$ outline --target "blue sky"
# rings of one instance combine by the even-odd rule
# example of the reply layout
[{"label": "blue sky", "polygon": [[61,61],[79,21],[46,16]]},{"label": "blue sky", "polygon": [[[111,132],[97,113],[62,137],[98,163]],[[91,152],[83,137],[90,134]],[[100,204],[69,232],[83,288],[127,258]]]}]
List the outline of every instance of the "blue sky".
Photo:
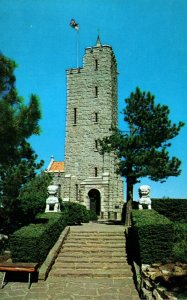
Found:
[{"label": "blue sky", "polygon": [[[167,104],[170,109],[170,119],[174,122],[183,121],[187,123],[187,0],[67,0],[0,0],[0,49],[3,54],[17,62],[18,66],[16,71],[17,87],[19,93],[27,102],[31,93],[37,94],[40,98],[42,111],[42,119],[40,123],[42,131],[41,135],[31,138],[31,143],[40,159],[45,159],[46,168],[53,154],[56,160],[64,160],[65,126],[66,96],[66,69],[76,67],[77,62],[76,37],[77,33],[68,25],[73,17],[79,24],[79,66],[82,67],[82,59],[86,47],[95,45],[99,30],[101,42],[112,46],[118,63],[118,73],[119,127],[124,130],[125,126],[121,112],[124,107],[124,100],[138,86],[145,91],[149,91],[156,96],[156,103]],[[170,150],[171,155],[177,156],[182,162],[182,174],[178,177],[172,177],[162,184],[153,182],[143,177],[141,184],[149,184],[152,188],[151,197],[164,197],[187,198],[187,124],[172,142],[172,146]],[[135,199],[137,196],[138,183],[135,187]]]}]

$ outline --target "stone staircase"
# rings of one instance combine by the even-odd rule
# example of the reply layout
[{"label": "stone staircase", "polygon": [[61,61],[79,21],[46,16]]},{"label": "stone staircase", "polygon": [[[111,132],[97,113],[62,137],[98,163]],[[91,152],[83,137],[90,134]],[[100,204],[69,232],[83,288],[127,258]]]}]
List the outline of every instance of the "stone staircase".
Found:
[{"label": "stone staircase", "polygon": [[90,230],[84,231],[80,229],[73,230],[71,229],[50,272],[50,277],[80,277],[80,276],[96,278],[100,277],[123,278],[132,278],[133,274],[130,266],[127,261],[125,236],[123,231],[104,231]]}]

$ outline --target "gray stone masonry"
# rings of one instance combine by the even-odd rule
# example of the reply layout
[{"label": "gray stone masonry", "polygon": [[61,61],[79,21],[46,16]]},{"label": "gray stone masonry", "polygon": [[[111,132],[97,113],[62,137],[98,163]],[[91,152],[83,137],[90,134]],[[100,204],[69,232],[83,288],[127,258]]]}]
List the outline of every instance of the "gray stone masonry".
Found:
[{"label": "gray stone masonry", "polygon": [[[99,140],[110,135],[110,129],[112,124],[117,125],[118,121],[117,114],[118,110],[117,97],[117,63],[111,46],[97,44],[97,46],[91,48],[87,48],[83,60],[83,68],[67,69],[67,97],[66,124],[65,175],[62,187],[64,200],[81,202],[89,209],[96,210],[97,214],[102,218],[108,219],[109,218],[120,219],[123,202],[123,182],[121,178],[116,175],[116,158],[113,153],[101,155],[99,151]],[[96,202],[91,207],[91,199]]]}]

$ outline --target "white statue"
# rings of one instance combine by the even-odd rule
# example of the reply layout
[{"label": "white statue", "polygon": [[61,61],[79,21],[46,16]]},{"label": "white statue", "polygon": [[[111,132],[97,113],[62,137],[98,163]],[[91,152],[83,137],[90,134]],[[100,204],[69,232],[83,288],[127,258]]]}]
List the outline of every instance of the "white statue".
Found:
[{"label": "white statue", "polygon": [[148,209],[151,209],[151,204],[150,193],[151,189],[150,186],[146,185],[143,185],[139,187],[139,197],[140,195],[139,202],[139,209],[143,209],[142,203],[143,204],[144,204],[148,205]]},{"label": "white statue", "polygon": [[49,185],[47,189],[49,197],[48,195],[48,197],[46,201],[46,207],[45,212],[60,212],[60,205],[58,197],[57,198],[58,192],[58,186],[56,185]]}]

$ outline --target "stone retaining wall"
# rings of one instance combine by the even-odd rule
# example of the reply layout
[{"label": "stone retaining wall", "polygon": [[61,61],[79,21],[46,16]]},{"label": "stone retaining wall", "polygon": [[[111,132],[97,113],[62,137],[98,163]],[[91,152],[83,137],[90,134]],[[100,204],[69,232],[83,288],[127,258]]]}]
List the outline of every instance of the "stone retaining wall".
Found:
[{"label": "stone retaining wall", "polygon": [[135,282],[140,295],[141,299],[150,300],[154,300],[152,299],[159,300],[179,300],[168,292],[164,287],[159,285],[154,281],[154,277],[155,271],[158,266],[157,264],[153,264],[152,266],[148,265],[143,265],[140,267],[134,262],[133,261],[135,277]]}]

